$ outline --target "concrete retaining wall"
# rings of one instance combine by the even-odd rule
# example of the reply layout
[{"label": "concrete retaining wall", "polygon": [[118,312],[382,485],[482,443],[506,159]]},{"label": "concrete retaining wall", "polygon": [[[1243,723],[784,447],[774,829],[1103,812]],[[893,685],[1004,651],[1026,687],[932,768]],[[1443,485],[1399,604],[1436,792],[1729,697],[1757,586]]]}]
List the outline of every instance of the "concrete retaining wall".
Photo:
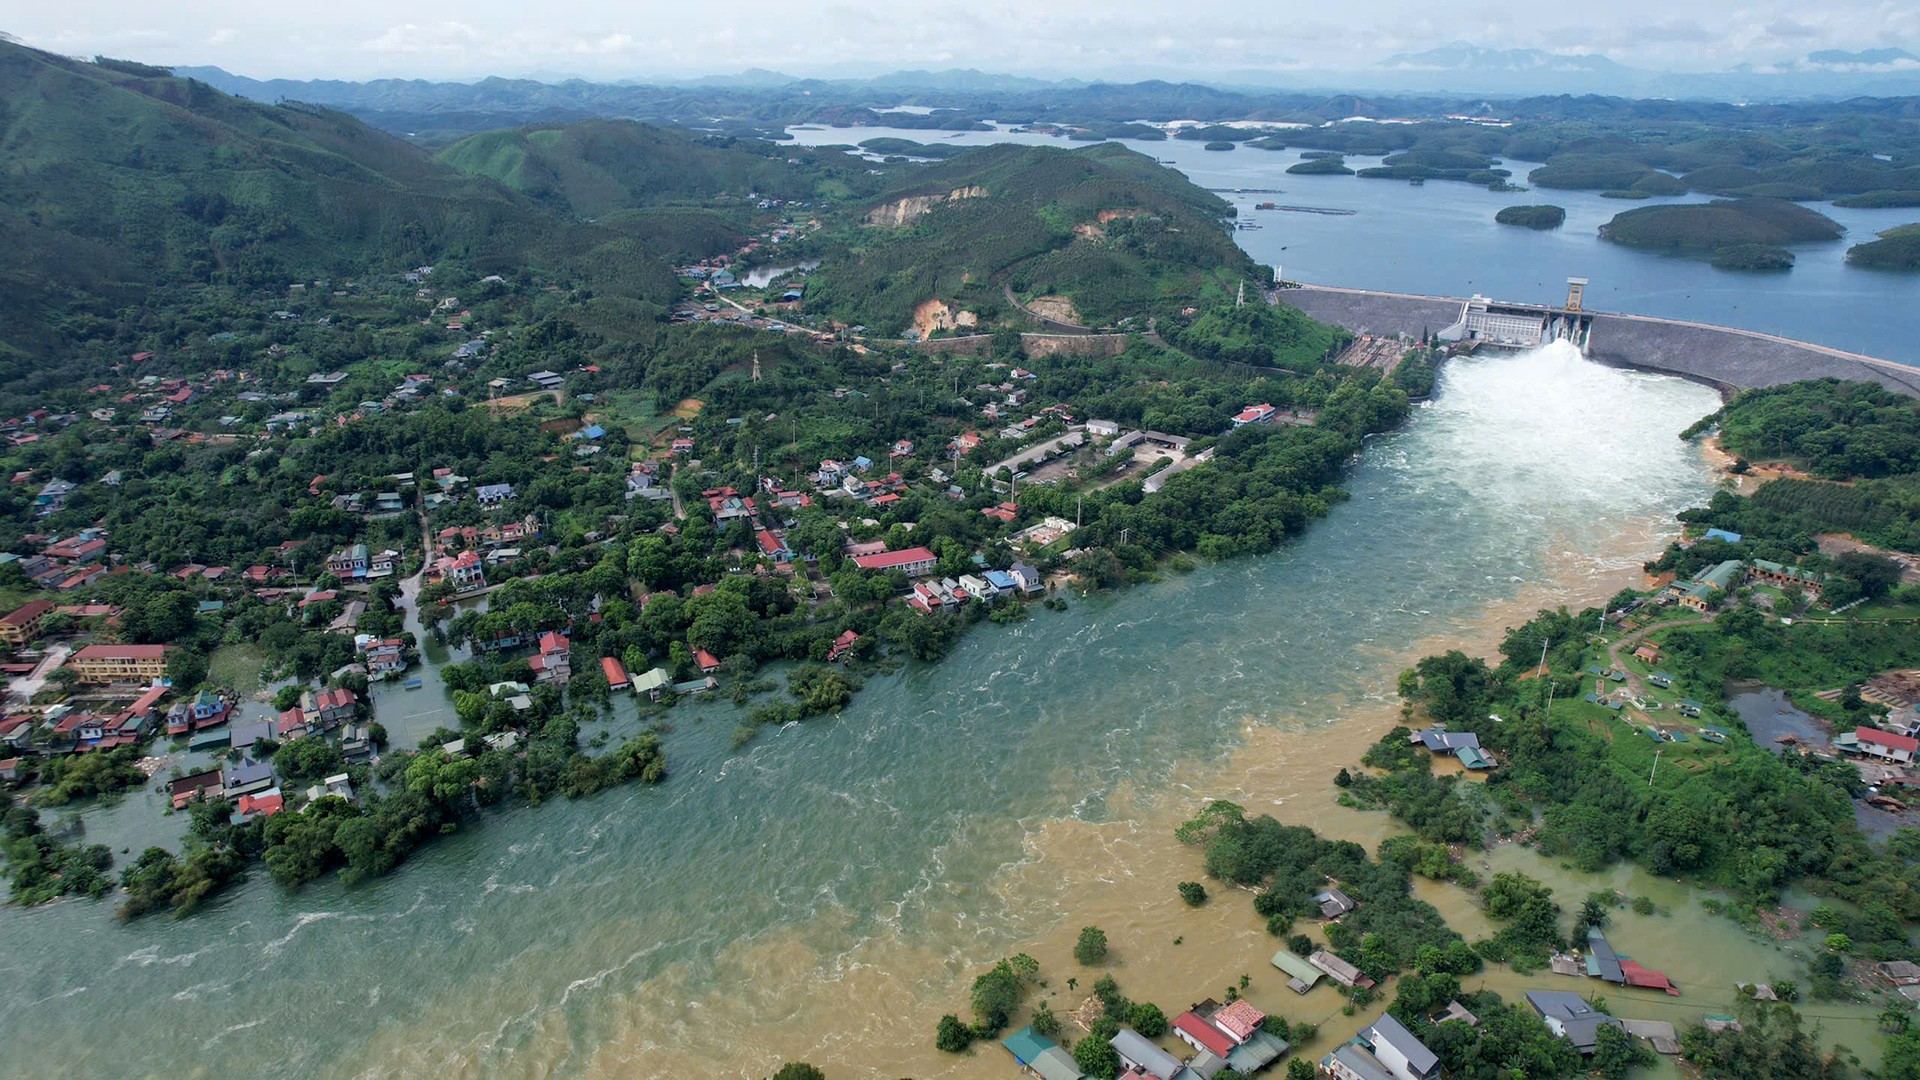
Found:
[{"label": "concrete retaining wall", "polygon": [[1454,323],[1462,313],[1463,301],[1387,294],[1324,290],[1309,287],[1283,290],[1278,294],[1281,302],[1297,307],[1316,320],[1344,328],[1356,333],[1403,334],[1417,338],[1425,332],[1438,332]]},{"label": "concrete retaining wall", "polygon": [[[1682,376],[1727,390],[1758,387],[1824,377],[1877,382],[1899,392],[1920,398],[1920,368],[1858,358],[1814,346],[1739,330],[1644,317],[1596,314],[1589,340],[1588,356],[1600,363]],[[1424,331],[1438,331],[1457,319],[1462,300],[1304,287],[1282,291],[1279,298],[1319,320],[1357,332],[1419,335]]]}]

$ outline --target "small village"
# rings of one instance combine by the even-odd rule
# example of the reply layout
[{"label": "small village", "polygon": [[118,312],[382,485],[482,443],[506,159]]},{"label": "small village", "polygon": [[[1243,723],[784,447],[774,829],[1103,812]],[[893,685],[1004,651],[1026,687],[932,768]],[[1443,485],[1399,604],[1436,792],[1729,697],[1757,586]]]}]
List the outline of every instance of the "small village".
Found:
[{"label": "small village", "polygon": [[[756,665],[716,643],[687,642],[672,654],[576,655],[575,628],[596,609],[452,638],[494,667],[486,694],[523,722],[473,737],[438,737],[417,721],[392,731],[377,709],[382,683],[437,697],[441,682],[419,665],[459,610],[483,610],[497,589],[549,580],[581,538],[559,536],[529,477],[618,477],[619,487],[585,541],[636,523],[673,544],[694,517],[749,541],[730,550],[725,571],[785,581],[809,611],[838,609],[846,570],[891,584],[893,601],[923,618],[1049,598],[1069,581],[1080,514],[1028,511],[1026,493],[1066,483],[1086,492],[1141,479],[1148,496],[1213,455],[1188,449],[1196,437],[1077,417],[1069,402],[1038,398],[1041,375],[1014,362],[936,355],[896,362],[873,384],[835,388],[830,405],[855,412],[917,368],[959,390],[955,402],[982,426],[932,438],[898,438],[794,474],[707,464],[712,417],[676,412],[641,427],[626,421],[597,364],[496,375],[517,329],[499,313],[526,286],[499,274],[480,276],[453,296],[446,274],[422,264],[393,282],[298,281],[264,321],[273,338],[256,367],[222,366],[192,376],[155,350],[133,352],[89,392],[104,402],[83,415],[38,410],[0,423],[0,437],[24,455],[74,426],[159,451],[230,450],[247,469],[266,469],[293,443],[405,418],[437,400],[466,402],[498,421],[534,413],[552,449],[504,474],[454,458],[388,473],[349,467],[302,475],[278,497],[357,538],[338,545],[294,535],[233,562],[199,555],[168,564],[121,550],[103,521],[61,532],[76,497],[106,498],[124,478],[116,469],[87,486],[28,468],[14,473],[46,531],[27,533],[0,561],[30,589],[49,593],[0,616],[9,699],[0,734],[0,781],[36,792],[35,780],[69,771],[55,762],[138,747],[137,767],[178,811],[205,800],[224,802],[242,823],[384,785],[373,774],[388,746],[431,745],[454,757],[523,746],[537,686],[564,690],[580,672],[649,704],[709,693]],[[314,369],[301,348],[344,332],[388,302],[412,316],[440,356],[372,396],[360,370]],[[326,666],[289,681],[279,663],[251,695],[221,660],[180,644],[184,631],[228,625],[240,616],[286,622],[325,644]],[[123,626],[125,584],[145,578],[166,581],[193,605],[168,632]],[[816,661],[862,663],[885,651],[871,620],[825,622]],[[911,506],[966,505],[987,543],[916,533]],[[721,260],[684,269],[713,306],[750,293]],[[1242,405],[1217,434],[1253,425],[1311,425],[1312,409]],[[275,768],[282,748],[305,739],[327,746],[335,771]],[[637,587],[631,602],[712,596],[724,575],[671,590]],[[805,282],[789,279],[762,298],[797,314]],[[781,224],[738,253],[749,260],[798,235]],[[823,549],[820,529],[794,529],[831,513],[839,542]],[[965,390],[947,372],[978,374]],[[758,352],[743,377],[761,381]],[[822,571],[823,554],[845,571]]]}]

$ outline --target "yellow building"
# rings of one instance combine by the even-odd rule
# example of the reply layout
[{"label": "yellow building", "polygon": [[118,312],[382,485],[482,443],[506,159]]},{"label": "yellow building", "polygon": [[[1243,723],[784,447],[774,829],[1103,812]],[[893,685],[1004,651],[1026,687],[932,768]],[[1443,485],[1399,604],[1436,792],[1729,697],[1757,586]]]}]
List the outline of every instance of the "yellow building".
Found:
[{"label": "yellow building", "polygon": [[54,610],[54,605],[49,601],[37,600],[27,604],[0,618],[0,641],[11,648],[18,649],[36,640],[46,619]]},{"label": "yellow building", "polygon": [[169,646],[155,645],[115,645],[95,644],[84,647],[69,658],[66,665],[77,674],[79,683],[95,685],[126,682],[150,683],[165,676]]}]

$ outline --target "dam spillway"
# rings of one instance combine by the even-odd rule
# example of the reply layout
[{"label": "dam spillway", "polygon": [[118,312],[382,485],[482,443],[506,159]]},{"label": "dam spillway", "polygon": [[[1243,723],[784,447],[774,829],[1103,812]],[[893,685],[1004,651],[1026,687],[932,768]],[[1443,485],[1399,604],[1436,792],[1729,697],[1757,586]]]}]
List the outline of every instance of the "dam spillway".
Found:
[{"label": "dam spillway", "polygon": [[[1920,397],[1920,368],[1751,331],[1647,316],[1583,312],[1588,322],[1583,351],[1596,362],[1680,376],[1730,391],[1826,377],[1875,382],[1909,396]],[[1459,324],[1467,314],[1469,299],[1401,294],[1305,285],[1280,291],[1279,298],[1316,319],[1356,333],[1399,334],[1417,338]],[[1550,314],[1564,310],[1542,305],[1500,305]]]}]

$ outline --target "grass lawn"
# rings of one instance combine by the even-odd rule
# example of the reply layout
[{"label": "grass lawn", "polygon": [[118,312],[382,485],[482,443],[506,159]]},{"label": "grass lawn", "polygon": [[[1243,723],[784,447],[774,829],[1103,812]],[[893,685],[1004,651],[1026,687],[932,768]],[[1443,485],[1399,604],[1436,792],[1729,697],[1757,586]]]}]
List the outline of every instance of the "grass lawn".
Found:
[{"label": "grass lawn", "polygon": [[[1633,783],[1646,784],[1657,751],[1660,756],[1660,766],[1654,782],[1657,787],[1678,786],[1688,776],[1714,766],[1729,756],[1726,746],[1711,744],[1690,731],[1697,723],[1672,712],[1671,726],[1689,730],[1689,741],[1679,743],[1656,741],[1645,733],[1642,725],[1630,722],[1624,712],[1618,713],[1580,699],[1555,701],[1553,712],[1554,719],[1572,729],[1589,728],[1596,733],[1605,732],[1610,736],[1607,746],[1607,764],[1622,778]],[[1659,718],[1665,727],[1667,718]]]},{"label": "grass lawn", "polygon": [[626,432],[631,444],[644,444],[659,430],[660,426],[652,394],[637,391],[611,391],[597,396],[590,414],[595,421],[609,428],[618,427]]},{"label": "grass lawn", "polygon": [[262,688],[261,670],[272,662],[271,653],[257,644],[225,645],[215,650],[208,658],[208,681],[230,684],[243,696],[250,696]]}]

